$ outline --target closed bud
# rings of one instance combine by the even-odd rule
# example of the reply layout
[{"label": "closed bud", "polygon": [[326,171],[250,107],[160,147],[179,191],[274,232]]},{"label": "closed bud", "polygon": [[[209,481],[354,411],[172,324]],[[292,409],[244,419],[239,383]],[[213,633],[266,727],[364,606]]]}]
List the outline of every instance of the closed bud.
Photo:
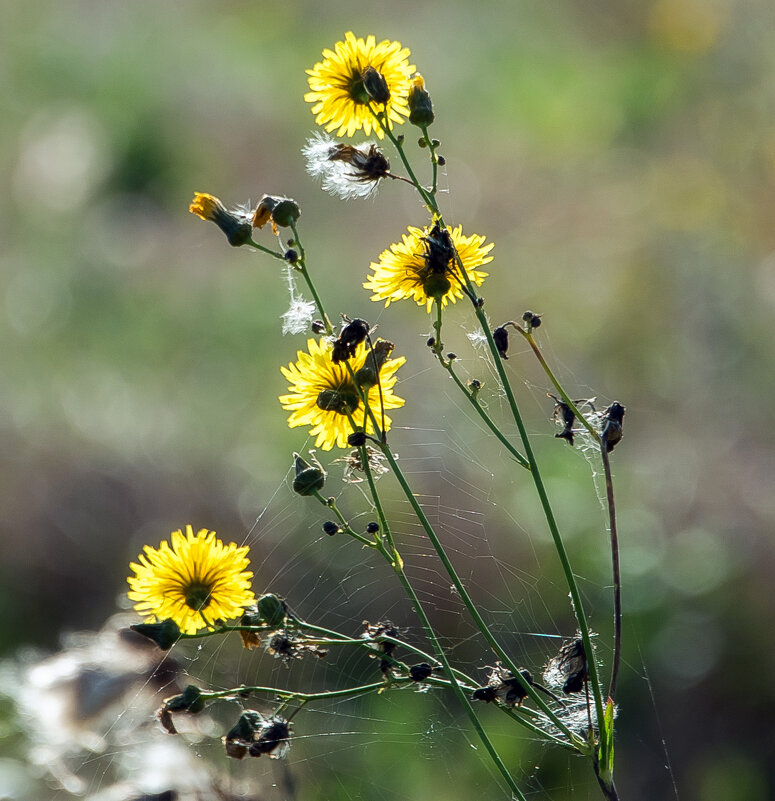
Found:
[{"label": "closed bud", "polygon": [[176,695],[169,698],[164,701],[163,708],[168,712],[186,712],[192,714],[196,714],[204,710],[205,702],[201,694],[201,690],[194,685],[188,685],[181,694]]},{"label": "closed bud", "polygon": [[325,484],[326,475],[322,468],[319,464],[311,465],[304,460],[299,454],[295,453],[295,477],[293,481],[293,490],[298,494],[304,496],[312,495],[316,492],[322,490]]},{"label": "closed bud", "polygon": [[414,77],[408,96],[408,103],[410,112],[409,117],[410,123],[419,127],[426,127],[432,124],[435,117],[432,102],[429,94],[425,88],[425,84],[422,76],[418,73]]},{"label": "closed bud", "polygon": [[288,227],[297,221],[301,213],[298,204],[293,199],[281,199],[275,206],[272,212],[272,219],[279,227]]},{"label": "closed bud", "polygon": [[130,626],[130,629],[155,642],[160,649],[165,651],[170,649],[179,639],[181,633],[178,625],[170,618],[158,623],[139,623]]},{"label": "closed bud", "polygon": [[271,628],[278,628],[283,625],[288,613],[288,607],[284,600],[275,594],[268,593],[259,597],[257,601],[257,606],[258,614],[263,622]]}]

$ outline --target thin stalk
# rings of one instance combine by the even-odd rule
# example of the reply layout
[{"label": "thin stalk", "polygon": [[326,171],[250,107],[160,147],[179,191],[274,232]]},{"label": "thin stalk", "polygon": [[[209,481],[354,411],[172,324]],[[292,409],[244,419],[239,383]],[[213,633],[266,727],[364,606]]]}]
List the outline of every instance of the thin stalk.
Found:
[{"label": "thin stalk", "polygon": [[284,262],[286,261],[284,254],[277,251],[274,251],[256,242],[251,238],[246,244],[250,247],[252,247],[274,258]]},{"label": "thin stalk", "polygon": [[363,536],[352,529],[346,519],[338,508],[334,500],[323,497],[316,489],[312,494],[322,505],[328,508],[332,511],[339,521],[343,532],[362,543],[364,545],[371,548],[375,548],[377,544]]},{"label": "thin stalk", "polygon": [[452,360],[444,361],[440,360],[442,365],[450,375],[455,383],[472,405],[484,423],[519,464],[525,469],[530,470],[530,464],[520,452],[511,444],[481,405],[475,393],[465,386],[454,370]]},{"label": "thin stalk", "polygon": [[526,331],[520,326],[514,324],[513,327],[523,336],[530,346],[543,369],[564,402],[592,436],[595,441],[599,443],[601,439],[599,433],[596,429],[585,417],[578,409],[557,379],[550,367],[546,361],[531,332]]},{"label": "thin stalk", "polygon": [[[364,685],[337,690],[308,693],[264,686],[242,686],[223,691],[207,692],[202,692],[202,696],[205,700],[228,697],[248,693],[267,693],[278,697],[292,700],[296,699],[307,703],[311,701],[329,700],[338,698],[353,697],[377,691],[386,687],[384,680]],[[393,684],[406,684],[412,681],[409,677],[394,679]]]},{"label": "thin stalk", "polygon": [[621,656],[622,626],[621,581],[618,533],[616,516],[614,490],[609,458],[606,443],[601,442],[601,453],[605,476],[611,548],[614,598],[614,647],[612,659],[612,668],[608,694],[611,699],[615,700]]},{"label": "thin stalk", "polygon": [[429,137],[427,126],[421,126],[421,128],[426,145],[430,152],[432,168],[432,186],[431,193],[434,197],[437,192],[438,164],[435,153],[436,149],[430,136]]},{"label": "thin stalk", "polygon": [[299,256],[296,267],[301,274],[311,294],[326,327],[327,334],[332,335],[334,332],[333,327],[326,313],[321,300],[307,270],[305,251],[296,226],[295,222],[291,221],[290,227],[294,235],[294,240],[298,248]]}]

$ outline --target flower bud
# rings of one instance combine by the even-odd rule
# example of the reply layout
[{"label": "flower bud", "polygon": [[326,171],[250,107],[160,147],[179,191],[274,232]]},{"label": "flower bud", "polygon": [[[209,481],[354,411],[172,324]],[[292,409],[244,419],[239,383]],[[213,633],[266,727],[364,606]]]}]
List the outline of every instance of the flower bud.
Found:
[{"label": "flower bud", "polygon": [[285,198],[279,201],[274,208],[272,212],[272,219],[279,227],[288,227],[298,219],[300,215],[300,209],[295,200]]},{"label": "flower bud", "polygon": [[264,195],[258,205],[254,213],[252,223],[254,227],[263,227],[271,219],[274,226],[288,227],[298,219],[301,213],[298,204],[292,199],[268,195]]},{"label": "flower bud", "polygon": [[295,477],[293,481],[293,490],[298,494],[304,496],[312,495],[316,492],[319,492],[325,485],[326,474],[320,465],[311,465],[304,460],[299,454],[294,453],[295,463]]},{"label": "flower bud", "polygon": [[179,626],[170,618],[158,623],[139,623],[130,626],[130,629],[148,638],[157,644],[160,649],[165,651],[170,649],[179,639],[181,634]]},{"label": "flower bud", "polygon": [[252,233],[252,225],[248,220],[227,210],[219,199],[209,194],[196,192],[190,206],[189,211],[204,220],[212,221],[221,229],[226,236],[229,244],[236,247],[241,246],[251,241]]},{"label": "flower bud", "polygon": [[288,613],[288,609],[287,605],[283,599],[274,594],[268,593],[259,597],[257,604],[258,613],[262,621],[272,628],[277,628],[283,625]]},{"label": "flower bud", "polygon": [[381,104],[387,103],[390,98],[390,91],[383,75],[371,65],[370,65],[365,68],[361,74],[361,78],[365,89],[369,97],[375,102]]},{"label": "flower bud", "polygon": [[194,685],[188,685],[182,693],[171,697],[165,700],[162,707],[168,712],[186,712],[192,714],[196,714],[204,710],[205,702],[201,694],[201,690]]},{"label": "flower bud", "polygon": [[410,112],[409,117],[410,124],[420,127],[426,127],[433,123],[435,116],[433,110],[432,102],[429,94],[426,90],[424,80],[419,73],[414,76],[408,96],[408,103]]}]

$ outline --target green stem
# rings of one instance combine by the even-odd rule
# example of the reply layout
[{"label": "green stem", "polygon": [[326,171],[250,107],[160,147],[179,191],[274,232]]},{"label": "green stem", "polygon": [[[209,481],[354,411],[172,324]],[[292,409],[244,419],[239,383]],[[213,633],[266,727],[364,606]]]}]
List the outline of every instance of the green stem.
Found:
[{"label": "green stem", "polygon": [[430,136],[429,137],[427,126],[421,126],[423,136],[430,153],[432,168],[432,184],[431,195],[435,196],[437,192],[438,164],[435,153],[436,149]]},{"label": "green stem", "polygon": [[362,543],[364,545],[371,548],[375,548],[377,544],[363,536],[352,529],[346,519],[338,508],[333,498],[326,498],[321,495],[319,491],[315,490],[312,494],[322,505],[330,509],[337,518],[340,523],[343,532]]},{"label": "green stem", "polygon": [[290,226],[294,235],[294,240],[298,248],[299,256],[296,267],[303,277],[316,305],[324,323],[328,335],[333,335],[334,331],[332,324],[326,313],[321,300],[307,270],[305,251],[295,223],[292,220]]},{"label": "green stem", "polygon": [[466,608],[493,651],[513,674],[527,694],[547,716],[557,728],[561,731],[573,742],[585,750],[586,746],[562,721],[551,709],[536,690],[522,676],[519,669],[494,637],[483,619],[451,562],[445,550],[391,452],[388,447],[383,447],[382,451],[389,463],[398,482],[450,578]]},{"label": "green stem", "polygon": [[548,377],[564,402],[592,436],[595,441],[599,443],[601,440],[599,432],[595,428],[578,409],[559,382],[548,364],[544,358],[531,332],[526,331],[519,325],[513,323],[513,327],[525,338]]},{"label": "green stem", "polygon": [[440,363],[448,372],[458,387],[469,401],[477,412],[482,420],[507,450],[522,467],[529,470],[530,466],[527,460],[509,441],[503,434],[481,405],[475,392],[465,386],[454,370],[452,360],[444,361],[440,359]]},{"label": "green stem", "polygon": [[614,647],[612,659],[612,668],[608,694],[610,699],[615,700],[620,662],[621,658],[622,634],[621,572],[620,567],[618,533],[613,485],[609,456],[606,443],[601,442],[601,453],[605,477],[608,509],[609,513],[609,527],[611,547],[614,599]]},{"label": "green stem", "polygon": [[286,261],[284,254],[277,251],[274,251],[256,242],[252,238],[247,242],[248,246],[252,247],[264,253],[284,262]]},{"label": "green stem", "polygon": [[437,209],[437,205],[432,194],[427,191],[419,182],[407,158],[402,145],[395,136],[383,117],[372,108],[372,114],[384,133],[395,147],[411,181],[427,206],[430,210]]}]

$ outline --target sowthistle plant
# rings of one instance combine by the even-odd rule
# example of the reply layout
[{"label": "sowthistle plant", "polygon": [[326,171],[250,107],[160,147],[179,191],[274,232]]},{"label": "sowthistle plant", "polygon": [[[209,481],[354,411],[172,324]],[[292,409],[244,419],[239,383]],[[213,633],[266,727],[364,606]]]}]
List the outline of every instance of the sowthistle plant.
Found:
[{"label": "sowthistle plant", "polygon": [[[266,642],[269,653],[289,666],[302,657],[322,657],[333,648],[363,649],[378,660],[380,675],[370,683],[330,691],[302,692],[276,687],[242,685],[216,692],[192,685],[165,702],[158,716],[168,732],[175,732],[174,716],[197,713],[216,700],[262,698],[262,711],[245,708],[223,741],[229,757],[285,757],[292,737],[292,720],[307,705],[417,685],[455,696],[513,798],[524,800],[524,795],[481,722],[478,705],[491,704],[536,737],[588,759],[606,799],[618,799],[613,773],[615,697],[621,650],[621,610],[617,531],[609,455],[621,438],[624,407],[616,402],[599,414],[591,403],[572,400],[549,366],[534,335],[542,316],[527,310],[521,319],[491,326],[480,290],[488,274],[481,269],[492,262],[493,243],[448,224],[438,200],[438,174],[445,161],[429,131],[436,114],[423,78],[409,62],[410,53],[397,42],[360,39],[351,32],[307,72],[310,90],[304,97],[325,134],[315,133],[303,150],[309,174],[321,180],[323,189],[344,199],[370,197],[387,178],[409,183],[417,192],[427,215],[371,263],[363,286],[378,304],[411,300],[431,315],[433,335],[428,341],[429,353],[513,460],[514,469],[534,485],[567,583],[577,626],[544,671],[541,684],[504,649],[482,615],[397,461],[390,414],[405,405],[396,392],[399,371],[406,361],[393,341],[376,337],[369,323],[340,310],[341,324],[328,311],[312,277],[312,265],[300,231],[300,205],[293,199],[265,194],[256,207],[229,210],[214,196],[197,192],[189,211],[221,228],[230,244],[273,257],[302,280],[313,300],[309,302],[293,294],[287,330],[313,332],[294,360],[280,368],[289,388],[279,399],[290,427],[305,427],[320,450],[347,449],[348,468],[362,479],[376,519],[359,531],[325,492],[328,476],[319,461],[293,454],[293,491],[316,502],[325,509],[323,529],[328,535],[346,536],[384,558],[409,598],[428,640],[425,650],[408,641],[390,621],[365,622],[362,632],[343,633],[303,620],[276,594],[253,595],[246,547],[222,543],[211,530],[176,532],[157,548],[146,546],[129,580],[135,610],[149,619],[133,627],[167,650],[181,640],[239,633],[248,650]],[[600,449],[606,482],[613,569],[614,643],[607,689],[580,593],[506,367],[510,335],[525,339],[550,381],[559,437],[572,446],[577,435]],[[403,547],[386,511],[375,477],[388,470],[393,476],[495,661],[485,684],[456,667],[404,567]],[[490,416],[481,398],[482,381],[461,376],[454,353],[446,351],[443,338],[444,310],[457,302],[468,303],[494,365],[498,384],[519,435],[515,443]],[[419,130],[419,154],[428,164],[428,181],[422,182],[399,127],[408,122]],[[361,132],[378,140],[350,145],[329,135],[350,138]],[[402,170],[396,173],[382,145],[389,142]],[[274,239],[257,242],[263,229],[271,229]]]}]

